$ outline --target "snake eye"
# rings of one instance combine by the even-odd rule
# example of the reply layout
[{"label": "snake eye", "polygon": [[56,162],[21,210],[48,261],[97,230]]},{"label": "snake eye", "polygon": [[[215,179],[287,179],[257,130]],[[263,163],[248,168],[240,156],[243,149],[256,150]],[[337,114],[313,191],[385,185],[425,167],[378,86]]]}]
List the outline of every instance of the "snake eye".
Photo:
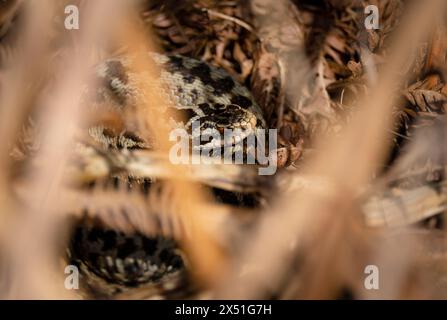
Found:
[{"label": "snake eye", "polygon": [[72,262],[79,267],[85,277],[91,276],[100,277],[106,284],[128,287],[136,287],[146,284],[158,284],[170,276],[181,273],[184,269],[184,260],[175,240],[162,237],[147,237],[138,233],[126,234],[97,225],[92,225],[81,223],[75,227],[71,241],[69,251]]}]

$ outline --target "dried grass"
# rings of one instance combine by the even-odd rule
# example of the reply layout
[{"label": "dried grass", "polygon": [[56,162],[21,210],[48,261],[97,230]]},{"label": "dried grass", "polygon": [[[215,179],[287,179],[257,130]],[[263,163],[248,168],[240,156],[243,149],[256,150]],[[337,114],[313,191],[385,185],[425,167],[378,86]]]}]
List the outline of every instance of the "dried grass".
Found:
[{"label": "dried grass", "polygon": [[[440,13],[445,11],[444,1],[432,0],[406,7],[400,19],[400,1],[375,1],[384,14],[382,34],[368,33],[366,42],[360,39],[359,6],[348,1],[335,5],[329,0],[323,8],[307,2],[252,0],[249,6],[241,1],[220,5],[213,1],[193,1],[177,7],[156,2],[135,7],[123,1],[78,1],[84,13],[82,30],[74,36],[53,29],[56,9],[63,5],[48,1],[26,1],[21,8],[24,25],[19,25],[19,41],[2,38],[3,45],[14,47],[7,66],[0,70],[0,156],[0,298],[82,298],[87,294],[65,290],[63,269],[66,262],[63,257],[72,220],[82,218],[85,212],[113,229],[150,235],[175,235],[188,258],[191,281],[203,290],[193,297],[260,299],[270,298],[301,299],[341,298],[345,292],[356,298],[445,298],[445,230],[417,229],[414,223],[442,217],[446,209],[445,160],[445,119],[423,130],[402,134],[411,141],[403,150],[390,132],[396,132],[396,122],[408,130],[410,115],[417,114],[423,102],[427,113],[436,108],[443,115],[446,90],[442,80],[445,53]],[[224,68],[251,87],[271,126],[280,131],[280,152],[284,152],[283,169],[270,181],[256,175],[255,168],[211,166],[175,166],[166,160],[170,145],[167,126],[155,119],[161,117],[157,105],[167,105],[157,93],[156,69],[141,52],[165,50],[200,57]],[[79,138],[77,128],[96,121],[82,104],[80,98],[84,84],[97,85],[89,77],[89,70],[98,60],[117,53],[137,56],[136,69],[148,71],[155,81],[137,84],[144,95],[133,110],[124,114],[124,127],[137,122],[137,131],[143,137],[157,141],[157,150],[101,153],[85,153],[73,164],[73,139]],[[86,192],[72,189],[73,184],[106,178],[114,172],[125,172],[141,178],[157,178],[165,180],[146,197],[119,189],[112,192],[98,189]],[[244,193],[255,191],[266,204],[255,210],[243,209],[217,203],[203,185]],[[23,143],[23,128],[31,116],[37,118],[42,128],[40,146],[32,158],[18,161],[11,154],[11,146]],[[367,291],[363,285],[365,265],[379,265],[382,277],[380,291]],[[431,77],[423,89],[408,86],[435,68],[441,69],[439,78]],[[148,298],[152,290],[141,288],[115,298]],[[400,94],[406,90],[415,110],[408,112]],[[421,43],[429,44],[422,63],[417,53]],[[393,205],[399,200],[412,206],[401,211]],[[328,18],[326,25],[314,18],[320,11]],[[438,174],[429,182],[437,187],[430,190],[425,175]],[[434,166],[420,168],[427,158],[435,162]],[[407,187],[400,182],[410,178],[416,187]],[[390,158],[392,148],[398,152],[397,161]],[[12,21],[9,13],[4,15],[9,27]],[[265,15],[275,7],[276,15]],[[87,170],[79,171],[79,160]],[[410,216],[399,220],[399,212]],[[108,18],[101,14],[107,6]],[[125,216],[116,212],[131,212]]]}]

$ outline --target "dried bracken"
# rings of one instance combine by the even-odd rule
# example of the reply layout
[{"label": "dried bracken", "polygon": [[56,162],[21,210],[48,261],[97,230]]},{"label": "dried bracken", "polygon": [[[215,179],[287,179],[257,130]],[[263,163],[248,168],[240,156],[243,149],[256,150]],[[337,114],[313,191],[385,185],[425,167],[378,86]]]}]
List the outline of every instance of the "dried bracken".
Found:
[{"label": "dried bracken", "polygon": [[[446,156],[447,126],[446,48],[445,1],[433,0],[415,3],[401,0],[341,1],[250,0],[126,1],[17,1],[0,1],[0,159],[0,298],[135,299],[206,298],[293,299],[446,298],[446,248],[445,220],[447,207]],[[273,154],[278,166],[275,176],[259,176],[259,164],[193,164],[201,159],[192,157],[189,164],[173,164],[170,160],[172,122],[186,124],[192,115],[175,108],[159,79],[165,70],[145,53],[149,52],[187,56],[207,63],[203,74],[197,60],[172,60],[195,71],[180,91],[200,79],[214,91],[219,79],[232,90],[235,82],[249,89],[255,102],[254,126],[277,130],[277,147]],[[64,289],[64,268],[73,263],[81,269],[80,291]],[[230,101],[234,109],[221,105],[219,116],[237,125],[238,106],[253,102],[237,87],[244,99]],[[64,25],[66,5],[76,5],[80,12],[81,29],[68,31]],[[369,266],[377,266],[380,271],[380,290],[367,290],[364,280]],[[365,7],[375,5],[380,13],[380,28],[367,30]],[[101,95],[104,85],[125,108],[117,108]],[[210,106],[203,102],[196,115]],[[91,72],[99,65],[101,78]],[[210,65],[224,70],[215,73]],[[107,18],[100,13],[107,7]]]}]

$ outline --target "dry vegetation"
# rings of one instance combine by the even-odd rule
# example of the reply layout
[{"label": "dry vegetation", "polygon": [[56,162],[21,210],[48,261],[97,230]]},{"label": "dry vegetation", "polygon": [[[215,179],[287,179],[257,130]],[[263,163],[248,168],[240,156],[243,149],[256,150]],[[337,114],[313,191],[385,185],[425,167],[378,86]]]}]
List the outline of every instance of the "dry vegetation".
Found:
[{"label": "dry vegetation", "polygon": [[[447,206],[446,161],[447,122],[445,117],[447,92],[445,67],[447,52],[445,1],[364,0],[250,0],[216,1],[212,0],[152,1],[105,1],[0,0],[0,219],[0,298],[110,298],[111,286],[95,280],[76,291],[64,289],[65,268],[72,227],[82,219],[93,219],[114,230],[172,237],[179,242],[187,261],[187,277],[168,291],[151,285],[125,289],[112,298],[195,298],[304,299],[322,298],[447,299],[447,245],[445,217]],[[251,166],[173,166],[165,159],[169,146],[167,128],[158,122],[156,86],[142,82],[141,88],[150,99],[139,101],[138,107],[119,116],[110,112],[91,112],[80,97],[85,83],[95,86],[88,74],[94,64],[109,56],[155,51],[191,56],[221,67],[249,88],[264,112],[269,128],[278,128],[278,159],[280,168],[274,177],[258,176]],[[86,141],[85,127],[99,123],[122,128],[136,122],[138,135],[156,143],[155,149],[126,152],[73,152],[75,141]],[[128,191],[128,187],[87,189],[85,184],[129,175],[138,179],[154,179],[154,185],[146,195]],[[77,3],[81,11],[81,29],[76,31],[64,29],[64,6]],[[364,29],[364,7],[371,4],[379,6],[380,30]],[[365,266],[378,265],[380,272],[380,290],[364,290]],[[154,68],[143,56],[136,67],[155,73]]]}]

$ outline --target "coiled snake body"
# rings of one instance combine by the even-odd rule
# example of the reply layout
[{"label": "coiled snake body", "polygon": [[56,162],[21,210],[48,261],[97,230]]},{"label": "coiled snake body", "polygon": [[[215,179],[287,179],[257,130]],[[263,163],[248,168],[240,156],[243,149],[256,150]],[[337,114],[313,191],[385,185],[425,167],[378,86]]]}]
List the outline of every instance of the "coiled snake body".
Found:
[{"label": "coiled snake body", "polygon": [[[143,286],[151,287],[162,286],[167,283],[172,287],[172,282],[165,280],[182,273],[185,264],[174,240],[161,237],[149,238],[140,234],[128,235],[83,221],[75,228],[69,251],[70,259],[81,268],[83,276],[92,292],[98,296],[109,297],[126,289]],[[241,141],[255,130],[265,128],[266,124],[261,111],[248,90],[236,81],[226,72],[201,61],[177,55],[168,56],[151,52],[148,56],[160,69],[159,79],[163,89],[161,93],[170,105],[183,112],[185,121],[170,119],[173,128],[182,127],[191,132],[191,126],[194,121],[199,121],[201,130],[214,129],[221,133],[226,129],[241,129]],[[143,71],[131,71],[133,62],[131,57],[121,57],[107,60],[97,67],[96,74],[100,84],[93,93],[87,88],[86,95],[93,99],[93,103],[110,106],[117,110],[123,110],[135,104],[136,98],[139,93],[136,88],[136,83],[145,79],[148,75]],[[103,125],[89,128],[90,137],[104,145],[106,150],[110,148],[124,149],[139,148],[146,148],[148,143],[136,135],[127,131],[116,134]],[[123,183],[115,178],[116,183]],[[129,179],[126,183],[133,183]]]}]

